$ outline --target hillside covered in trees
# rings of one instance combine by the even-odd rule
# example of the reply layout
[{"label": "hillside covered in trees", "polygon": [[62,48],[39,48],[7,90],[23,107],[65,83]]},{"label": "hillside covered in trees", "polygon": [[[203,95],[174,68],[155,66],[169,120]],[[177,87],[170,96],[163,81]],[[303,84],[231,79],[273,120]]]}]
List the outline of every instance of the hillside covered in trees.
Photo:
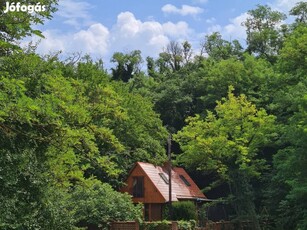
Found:
[{"label": "hillside covered in trees", "polygon": [[[211,178],[209,183],[200,188],[213,195],[222,190],[223,197],[218,197],[231,208],[230,212],[233,219],[252,220],[256,229],[307,229],[307,58],[307,4],[301,1],[288,13],[296,19],[290,24],[282,24],[287,16],[266,6],[259,5],[248,12],[248,17],[244,23],[247,35],[246,44],[226,40],[217,32],[207,35],[202,42],[201,53],[194,53],[190,42],[171,41],[158,58],[142,57],[141,51],[135,50],[127,53],[116,52],[111,59],[115,66],[109,71],[105,70],[102,60],[94,60],[88,55],[61,60],[57,54],[41,56],[36,53],[34,44],[23,50],[15,42],[28,35],[41,35],[33,26],[51,18],[56,6],[55,1],[44,1],[49,10],[40,14],[19,13],[1,14],[0,25],[0,229],[75,229],[79,227],[94,226],[106,227],[111,220],[133,220],[141,218],[141,207],[133,205],[128,195],[117,192],[134,163],[140,161],[162,164],[166,161],[166,144],[169,133],[173,135],[172,147],[174,163],[183,167],[197,176],[199,185],[204,179]],[[146,70],[140,67],[142,62],[147,64]]]}]

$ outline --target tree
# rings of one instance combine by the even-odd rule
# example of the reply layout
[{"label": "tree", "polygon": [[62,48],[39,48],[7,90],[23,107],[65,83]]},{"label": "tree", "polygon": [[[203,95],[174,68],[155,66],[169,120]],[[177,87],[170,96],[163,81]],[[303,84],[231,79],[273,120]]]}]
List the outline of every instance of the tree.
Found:
[{"label": "tree", "polygon": [[307,22],[307,3],[305,2],[298,2],[295,7],[293,7],[290,11],[290,15],[296,16],[296,17],[295,21],[300,24],[301,23],[302,23],[306,24]]},{"label": "tree", "polygon": [[280,52],[277,62],[275,66],[278,74],[277,73],[274,81],[270,87],[276,89],[271,93],[273,100],[268,107],[275,114],[276,114],[279,121],[287,125],[289,120],[298,110],[300,97],[302,98],[307,88],[306,74],[307,68],[307,63],[305,58],[305,54],[307,50],[307,30],[305,26],[301,25],[295,28],[284,41],[284,45]]},{"label": "tree", "polygon": [[277,152],[273,157],[273,168],[271,176],[268,180],[267,192],[268,196],[266,201],[268,205],[270,214],[278,229],[305,229],[307,225],[306,218],[307,209],[306,204],[306,172],[306,155],[305,151],[307,142],[306,135],[306,95],[307,89],[306,70],[307,66],[306,64],[305,55],[307,48],[306,38],[307,32],[306,27],[301,23],[296,23],[292,30],[285,40],[276,64],[276,68],[278,72],[275,84],[276,91],[273,95],[274,99],[270,105],[273,111],[277,116],[277,120],[280,124],[280,130],[282,130],[282,135]]},{"label": "tree", "polygon": [[205,51],[209,56],[215,60],[223,60],[228,59],[232,57],[239,59],[242,55],[242,51],[243,49],[237,39],[232,42],[227,41],[222,39],[222,37],[219,32],[216,32],[210,35],[206,35],[205,40],[202,45],[202,49],[201,54]]},{"label": "tree", "polygon": [[186,65],[190,63],[191,61],[191,59],[193,55],[192,47],[190,43],[188,41],[184,41],[182,44],[183,50],[183,56],[184,64]]},{"label": "tree", "polygon": [[228,93],[228,98],[218,102],[215,109],[216,115],[212,112],[208,111],[207,117],[203,119],[198,115],[187,119],[187,125],[173,137],[178,141],[183,152],[179,157],[178,161],[190,167],[205,171],[212,171],[217,172],[222,180],[228,183],[232,197],[231,202],[239,218],[248,218],[252,220],[256,229],[260,229],[256,214],[256,209],[253,201],[254,197],[251,180],[260,175],[265,166],[265,161],[257,156],[261,148],[269,142],[274,132],[274,116],[267,114],[264,109],[256,109],[256,107],[246,100],[246,96],[242,95],[235,97],[231,87]]},{"label": "tree", "polygon": [[140,71],[140,65],[142,62],[141,51],[137,50],[136,50],[134,51],[133,51],[128,54],[126,54],[119,52],[114,53],[111,62],[113,62],[117,64],[115,68],[112,68],[112,78],[115,80],[121,80],[124,82],[128,82],[134,75],[139,73]]},{"label": "tree", "polygon": [[[307,124],[306,120],[307,110],[307,95],[306,92],[304,96],[300,101],[299,111],[291,118],[289,126],[286,126],[283,141],[289,144],[286,148],[280,149],[274,157],[274,169],[277,171],[273,178],[274,184],[281,188],[278,193],[280,200],[270,205],[275,205],[279,208],[272,213],[276,214],[277,221],[277,226],[281,229],[305,229],[307,226],[307,185],[306,181],[307,173],[306,167],[307,161],[306,153],[305,151],[307,147]],[[271,187],[271,192],[275,190]]]},{"label": "tree", "polygon": [[114,191],[110,185],[104,184],[97,180],[92,179],[87,181],[83,184],[77,185],[72,192],[69,207],[74,210],[74,218],[76,222],[78,227],[83,227],[99,229],[109,229],[109,223],[116,221],[124,221],[141,220],[142,216],[142,205],[135,205],[132,203],[130,195],[121,193]]},{"label": "tree", "polygon": [[[0,191],[0,205],[5,208],[0,210],[0,227],[7,229],[15,228],[30,229],[49,229],[45,226],[54,226],[54,229],[72,229],[75,223],[74,210],[69,205],[69,199],[77,185],[85,186],[88,180],[94,178],[117,187],[121,184],[121,179],[137,160],[157,162],[164,161],[164,145],[167,134],[158,117],[152,108],[152,104],[137,93],[130,93],[129,85],[124,83],[111,81],[101,66],[101,62],[95,63],[88,58],[76,65],[66,64],[54,58],[45,60],[34,53],[17,53],[1,59],[0,68],[0,168],[6,170],[0,170],[0,181],[2,185]],[[91,211],[96,212],[94,207]]]},{"label": "tree", "polygon": [[247,50],[249,53],[253,53],[270,61],[275,61],[274,55],[275,57],[282,45],[282,36],[281,32],[278,28],[279,24],[287,17],[285,15],[277,11],[272,11],[270,7],[266,6],[258,5],[256,9],[247,11],[249,16],[246,21],[241,24],[246,27],[247,39]]},{"label": "tree", "polygon": [[[307,31],[306,26],[302,25],[301,25],[297,27],[296,27],[290,35],[285,39],[283,48],[281,49],[278,61],[278,66],[280,70],[284,73],[290,73],[294,75],[297,75],[302,76],[306,73],[307,67],[307,63],[305,59],[305,54],[307,50],[307,44],[306,40],[307,36]],[[296,79],[299,80],[299,78]]]},{"label": "tree", "polygon": [[[43,37],[41,31],[37,30],[34,26],[39,24],[43,24],[45,19],[51,19],[52,15],[56,10],[55,6],[59,0],[34,0],[30,2],[32,6],[33,5],[40,4],[40,6],[46,6],[46,10],[38,12],[30,13],[32,12],[10,12],[4,13],[4,9],[6,4],[6,1],[1,1],[0,4],[0,56],[7,54],[11,51],[18,48],[17,41],[27,36],[36,35]],[[17,1],[22,5],[29,5],[29,1],[25,0]],[[7,1],[8,2],[12,1]]]},{"label": "tree", "polygon": [[[174,41],[170,41],[166,47],[166,50],[163,52],[159,54],[158,65],[161,73],[166,71],[164,70],[167,70],[177,71],[181,68],[183,61],[183,49],[179,42]],[[187,43],[186,46],[186,52],[187,56],[189,52],[188,50],[189,48]]]}]

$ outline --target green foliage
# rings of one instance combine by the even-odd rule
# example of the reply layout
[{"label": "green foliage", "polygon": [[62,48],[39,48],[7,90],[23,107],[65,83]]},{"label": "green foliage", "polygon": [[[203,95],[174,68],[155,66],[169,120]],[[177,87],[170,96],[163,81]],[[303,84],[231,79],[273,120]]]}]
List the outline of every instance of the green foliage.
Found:
[{"label": "green foliage", "polygon": [[247,36],[247,49],[250,53],[254,53],[259,56],[265,58],[270,61],[274,61],[274,56],[276,55],[282,44],[282,35],[281,30],[277,27],[280,22],[286,18],[286,16],[280,12],[274,11],[268,6],[258,5],[256,9],[248,11],[249,16],[246,21],[242,23],[246,28]]},{"label": "green foliage", "polygon": [[[77,221],[81,220],[81,216],[74,217],[74,208],[67,202],[73,194],[71,189],[79,190],[89,178],[95,177],[116,187],[121,184],[120,177],[124,176],[137,160],[157,162],[164,161],[164,141],[167,134],[157,115],[153,112],[151,103],[136,93],[129,93],[128,86],[111,82],[105,72],[100,67],[99,63],[93,63],[89,58],[75,66],[58,61],[56,57],[45,60],[31,52],[7,57],[1,59],[0,74],[0,144],[2,152],[0,162],[6,170],[0,170],[0,179],[4,179],[0,197],[1,204],[7,207],[0,215],[1,225],[8,227],[43,228],[51,223],[56,223],[61,216],[67,218],[67,223],[64,228],[69,229]],[[106,211],[114,218],[120,218],[130,215],[117,211],[124,208],[114,201],[114,212],[110,209]],[[47,194],[54,189],[58,189],[64,200],[51,200]],[[111,194],[124,204],[129,205],[129,197],[122,198],[114,192]],[[88,214],[92,219],[96,218],[95,207]],[[97,199],[98,193],[95,189],[91,194],[93,200]],[[63,207],[63,212],[57,211],[57,207]],[[39,213],[46,213],[39,217]],[[108,194],[110,189],[105,188]]]},{"label": "green foliage", "polygon": [[278,66],[280,70],[284,72],[298,74],[303,75],[306,73],[307,67],[307,62],[305,59],[305,55],[304,55],[307,49],[307,41],[306,43],[307,35],[307,30],[306,26],[301,25],[294,29],[294,30],[285,41],[284,44],[283,48],[281,49],[279,59]]},{"label": "green foliage", "polygon": [[236,40],[229,42],[225,40],[223,40],[221,35],[218,31],[214,33],[206,36],[204,41],[203,48],[209,56],[215,60],[224,60],[228,59],[232,57],[239,59],[242,55],[242,51],[243,49],[239,42]]},{"label": "green foliage", "polygon": [[[306,229],[307,210],[306,159],[306,94],[307,90],[306,65],[306,2],[299,2],[289,13],[296,18],[292,25],[279,25],[286,16],[266,6],[260,6],[248,12],[249,16],[244,23],[247,29],[247,49],[243,50],[239,42],[224,40],[218,32],[207,36],[202,48],[209,54],[208,58],[201,55],[194,58],[191,44],[187,40],[181,44],[171,41],[157,60],[147,57],[148,77],[141,69],[142,58],[139,50],[125,54],[120,52],[114,54],[112,60],[115,64],[111,76],[105,71],[101,60],[94,62],[89,55],[82,58],[74,55],[65,62],[59,60],[58,55],[41,57],[35,54],[32,47],[22,53],[16,43],[22,38],[36,34],[43,35],[33,27],[50,18],[58,0],[41,0],[40,4],[49,6],[46,12],[30,14],[23,12],[3,14],[4,1],[0,5],[0,185],[0,229],[76,229],[76,225],[92,227],[107,227],[107,222],[113,220],[133,220],[140,217],[139,208],[132,205],[129,196],[116,193],[110,186],[118,188],[134,163],[139,160],[158,164],[165,161],[165,142],[168,132],[177,133],[174,139],[180,143],[183,153],[176,156],[178,162],[189,168],[201,170],[203,174],[219,175],[209,187],[225,182],[229,185],[228,200],[236,212],[236,219],[251,219],[255,223],[253,227],[257,229],[257,213],[271,220],[270,227],[278,229]],[[151,229],[166,228],[167,223],[149,224]],[[181,221],[182,228],[190,229],[190,223]],[[230,84],[236,89],[226,94]],[[174,143],[173,152],[181,153]],[[30,1],[33,5],[39,1]]]},{"label": "green foliage", "polygon": [[265,160],[256,157],[260,149],[271,141],[274,136],[274,116],[267,114],[264,109],[257,110],[256,107],[249,102],[243,94],[236,98],[230,88],[227,99],[225,98],[217,103],[215,110],[216,114],[209,111],[207,116],[204,120],[198,115],[187,119],[188,125],[178,132],[174,137],[180,144],[183,151],[178,160],[188,166],[202,170],[213,171],[218,173],[220,177],[228,183],[234,196],[232,202],[238,216],[248,216],[255,221],[255,227],[257,226],[256,217],[251,184],[251,178],[260,176],[261,172],[265,167]]},{"label": "green foliage", "polygon": [[118,52],[114,53],[112,59],[110,60],[118,65],[114,68],[112,68],[112,78],[116,80],[121,80],[124,82],[128,82],[134,75],[139,73],[140,72],[140,68],[139,66],[142,61],[141,52],[142,51],[136,50],[128,54],[124,54],[120,52]]},{"label": "green foliage", "polygon": [[263,166],[263,161],[255,159],[258,149],[262,145],[270,141],[270,134],[273,130],[274,116],[267,115],[263,109],[257,110],[255,106],[248,102],[244,95],[240,95],[239,97],[235,97],[233,93],[229,91],[227,99],[219,102],[215,110],[216,115],[208,110],[208,115],[205,120],[198,115],[187,119],[188,125],[175,135],[175,139],[178,140],[184,153],[179,158],[189,165],[196,165],[198,169],[215,170],[225,179],[228,180],[230,175],[228,174],[233,170],[242,170],[250,176],[255,176],[259,175],[259,171]]},{"label": "green foliage", "polygon": [[108,229],[108,223],[115,221],[128,221],[137,220],[141,218],[142,212],[142,208],[140,205],[136,205],[132,204],[130,196],[126,194],[122,194],[114,191],[110,185],[104,184],[97,180],[88,180],[83,184],[77,185],[72,191],[69,205],[74,211],[74,218],[76,222],[79,227],[93,226],[102,227],[102,229]]},{"label": "green foliage", "polygon": [[[0,56],[8,54],[13,50],[19,49],[19,48],[16,42],[27,36],[36,35],[43,37],[42,32],[34,28],[36,25],[43,24],[45,19],[51,19],[52,15],[56,10],[55,6],[58,2],[58,0],[34,0],[30,2],[32,6],[40,3],[41,6],[46,5],[46,11],[36,12],[32,13],[28,12],[10,12],[4,13],[4,9],[7,2],[13,3],[15,1],[1,1],[0,4]],[[17,1],[22,5],[29,5],[29,1],[25,0]]]},{"label": "green foliage", "polygon": [[296,16],[296,19],[295,19],[298,24],[305,23],[306,25],[307,21],[307,3],[305,2],[298,2],[295,7],[293,7],[290,11],[290,15]]},{"label": "green foliage", "polygon": [[171,226],[171,222],[164,220],[162,221],[148,222],[144,222],[140,224],[140,229],[143,230],[167,230],[171,229],[170,224]]},{"label": "green foliage", "polygon": [[187,221],[181,220],[177,222],[178,224],[178,229],[181,230],[194,230],[196,227],[196,221],[194,220]]},{"label": "green foliage", "polygon": [[[307,171],[306,169],[307,159],[305,151],[307,147],[307,124],[306,120],[307,110],[307,96],[306,93],[300,105],[299,110],[291,119],[289,127],[287,127],[285,140],[291,143],[291,145],[279,151],[274,157],[274,165],[277,171],[273,181],[282,182],[281,186],[286,188],[286,192],[283,198],[279,202],[279,207],[278,211],[280,228],[285,229],[291,228],[295,225],[295,229],[304,229],[307,225],[306,219],[307,215],[307,199],[306,201],[307,193],[307,185],[306,181]],[[293,211],[297,215],[291,215]]]},{"label": "green foliage", "polygon": [[172,219],[175,220],[186,220],[184,221],[192,220],[196,220],[197,218],[197,209],[195,204],[191,201],[181,201],[179,202],[173,202],[172,205]]}]

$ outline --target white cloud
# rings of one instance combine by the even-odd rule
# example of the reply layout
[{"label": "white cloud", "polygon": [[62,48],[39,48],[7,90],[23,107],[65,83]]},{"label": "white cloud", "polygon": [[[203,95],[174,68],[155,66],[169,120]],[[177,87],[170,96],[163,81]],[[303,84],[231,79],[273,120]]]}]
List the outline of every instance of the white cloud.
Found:
[{"label": "white cloud", "polygon": [[183,16],[192,15],[196,15],[200,14],[204,11],[203,9],[199,7],[195,7],[187,5],[182,5],[182,7],[181,8],[177,8],[177,7],[171,4],[167,4],[163,6],[161,10],[165,13],[168,14],[179,14]]},{"label": "white cloud", "polygon": [[190,33],[192,32],[190,28],[189,30],[189,25],[185,22],[183,21],[179,21],[181,22],[175,23],[169,22],[165,23],[161,26],[163,26],[164,33],[173,38],[179,38],[179,37],[183,38],[187,38],[189,34]]},{"label": "white cloud", "polygon": [[225,26],[223,31],[226,36],[227,34],[229,38],[242,39],[244,39],[246,36],[246,28],[241,24],[247,19],[248,15],[247,13],[242,13],[242,14],[236,17],[237,18],[230,19],[230,21],[231,23]]},{"label": "white cloud", "polygon": [[297,3],[301,1],[302,0],[274,0],[276,1],[272,3],[274,4],[271,4],[272,7],[278,9],[276,10],[283,11],[284,13],[288,13],[296,4]]},{"label": "white cloud", "polygon": [[215,24],[211,26],[207,29],[207,33],[210,34],[214,33],[215,32],[221,32],[223,28],[222,27],[222,26],[218,24]]},{"label": "white cloud", "polygon": [[169,22],[162,24],[156,21],[152,20],[143,22],[135,18],[135,16],[130,12],[123,12],[118,15],[116,25],[114,25],[111,31],[111,35],[112,39],[110,49],[112,54],[115,51],[128,51],[138,49],[142,50],[143,56],[157,56],[168,43],[170,40],[177,39],[184,37],[187,38],[192,32],[187,23],[182,21],[175,23]]},{"label": "white cloud", "polygon": [[[227,40],[231,40],[238,39],[239,41],[243,41],[246,37],[246,31],[245,27],[241,25],[246,19],[248,16],[248,14],[246,13],[242,13],[242,14],[236,17],[229,20],[231,22],[230,23],[224,26],[222,26],[218,24],[214,24],[207,29],[207,32],[210,34],[214,32],[220,32],[223,37],[223,39]],[[213,20],[212,20],[213,22],[215,21]]]},{"label": "white cloud", "polygon": [[[109,33],[108,29],[101,24],[97,23],[92,25],[86,30],[80,30],[79,32],[73,33],[64,34],[61,32],[54,30],[47,30],[43,32],[45,39],[42,39],[38,47],[38,52],[44,54],[51,52],[63,51],[63,53],[67,54],[76,52],[89,53],[94,56],[101,57],[107,53],[108,45]],[[39,39],[34,39],[35,43]]]},{"label": "white cloud", "polygon": [[203,4],[208,2],[208,0],[193,0],[194,3],[198,3]]},{"label": "white cloud", "polygon": [[107,64],[112,56],[115,51],[124,52],[129,52],[138,49],[142,51],[143,57],[150,56],[157,57],[160,52],[162,52],[170,40],[181,40],[185,39],[190,40],[195,35],[193,31],[186,22],[182,21],[175,23],[171,22],[161,23],[154,20],[141,21],[135,17],[133,13],[129,12],[123,12],[118,15],[116,23],[109,29],[100,23],[95,23],[81,30],[80,29],[73,33],[54,30],[47,30],[42,32],[46,38],[42,40],[38,47],[38,52],[44,54],[62,50],[64,55],[70,54],[76,52],[81,52],[84,54],[89,54],[94,58],[102,58]]},{"label": "white cloud", "polygon": [[87,2],[82,1],[66,0],[60,0],[59,3],[58,10],[56,14],[65,19],[64,22],[66,24],[71,25],[77,28],[80,28],[80,26],[87,26],[93,23],[91,19],[90,13],[88,11],[94,7]]},{"label": "white cloud", "polygon": [[107,28],[101,24],[97,23],[92,25],[86,30],[82,30],[77,33],[74,34],[72,38],[74,42],[73,42],[76,47],[82,47],[86,52],[90,53],[94,53],[99,55],[103,55],[107,53],[108,45],[109,32]]},{"label": "white cloud", "polygon": [[211,24],[215,23],[216,19],[217,18],[212,17],[208,19],[206,19],[206,23]]}]

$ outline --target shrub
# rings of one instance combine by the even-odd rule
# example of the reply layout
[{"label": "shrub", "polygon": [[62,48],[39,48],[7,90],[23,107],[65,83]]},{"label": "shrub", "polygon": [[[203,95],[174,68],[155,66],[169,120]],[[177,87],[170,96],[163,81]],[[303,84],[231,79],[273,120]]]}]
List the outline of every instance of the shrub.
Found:
[{"label": "shrub", "polygon": [[180,202],[174,202],[172,206],[172,214],[173,220],[187,220],[185,221],[193,220],[197,220],[197,211],[196,207],[194,203],[190,201],[182,201]]},{"label": "shrub", "polygon": [[130,195],[120,193],[113,190],[110,185],[93,179],[94,180],[88,180],[86,185],[76,186],[72,194],[71,201],[71,205],[74,210],[74,217],[77,223],[77,227],[99,226],[103,229],[108,229],[108,223],[114,221],[131,221],[139,219],[142,213],[141,208],[139,205],[136,206],[132,203]]},{"label": "shrub", "polygon": [[167,230],[171,229],[170,226],[171,222],[164,220],[162,221],[148,222],[144,222],[140,224],[140,230]]}]

